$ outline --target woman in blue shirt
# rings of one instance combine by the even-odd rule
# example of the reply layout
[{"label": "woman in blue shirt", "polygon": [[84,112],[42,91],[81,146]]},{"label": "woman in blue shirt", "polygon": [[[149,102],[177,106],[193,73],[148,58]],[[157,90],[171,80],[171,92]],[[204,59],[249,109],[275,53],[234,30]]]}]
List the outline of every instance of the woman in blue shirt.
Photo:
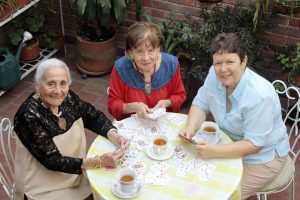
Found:
[{"label": "woman in blue shirt", "polygon": [[290,147],[286,127],[282,119],[281,112],[281,108],[279,98],[272,84],[256,73],[246,67],[247,59],[243,42],[233,33],[221,33],[216,36],[212,42],[211,50],[213,61],[213,65],[210,69],[204,84],[199,90],[197,95],[194,99],[191,106],[186,127],[179,133],[188,138],[192,137],[206,119],[206,116],[211,113],[215,121],[228,135],[235,142],[228,144],[224,144],[214,145],[206,141],[201,141],[196,144],[197,153],[203,158],[227,158],[242,157],[244,171],[241,185],[242,199],[246,199],[272,180],[281,170],[286,160]]}]

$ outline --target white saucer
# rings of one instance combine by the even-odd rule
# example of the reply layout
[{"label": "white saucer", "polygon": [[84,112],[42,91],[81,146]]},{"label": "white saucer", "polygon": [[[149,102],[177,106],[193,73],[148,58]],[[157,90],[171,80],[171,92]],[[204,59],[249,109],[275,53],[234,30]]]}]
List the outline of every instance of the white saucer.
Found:
[{"label": "white saucer", "polygon": [[[210,143],[215,145],[220,144],[225,144],[226,143],[223,137],[221,137],[223,136],[219,137],[217,141],[211,142],[210,140]],[[201,134],[197,134],[193,137],[192,138],[195,142],[196,140],[196,142],[201,140],[205,140],[205,138],[203,138]]]},{"label": "white saucer", "polygon": [[151,144],[146,147],[146,154],[151,158],[155,160],[159,160],[159,161],[168,159],[173,156],[174,152],[174,148],[170,145],[167,146],[167,149],[165,154],[159,155],[155,154],[153,151],[153,147]]},{"label": "white saucer", "polygon": [[135,197],[139,195],[142,189],[142,184],[139,182],[137,182],[137,185],[135,189],[131,192],[127,193],[122,191],[120,187],[119,182],[115,181],[112,186],[111,191],[112,189],[113,194],[120,198],[127,199]]}]

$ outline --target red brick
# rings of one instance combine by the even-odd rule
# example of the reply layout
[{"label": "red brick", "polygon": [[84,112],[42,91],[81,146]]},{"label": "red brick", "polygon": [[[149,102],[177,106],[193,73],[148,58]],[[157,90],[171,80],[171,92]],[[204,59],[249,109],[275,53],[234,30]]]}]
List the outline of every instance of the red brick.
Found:
[{"label": "red brick", "polygon": [[300,18],[293,17],[289,22],[289,26],[292,26],[300,28]]},{"label": "red brick", "polygon": [[199,16],[200,11],[199,8],[186,6],[179,6],[179,12],[185,15],[188,14],[190,14],[194,16]]},{"label": "red brick", "polygon": [[275,33],[280,34],[288,35],[288,26],[279,24],[279,25],[270,30],[270,32],[271,32]]},{"label": "red brick", "polygon": [[152,0],[142,0],[142,5],[145,6],[151,6],[152,4]]},{"label": "red brick", "polygon": [[300,43],[300,38],[288,37],[287,40],[287,45],[291,45],[294,46],[298,43]]},{"label": "red brick", "polygon": [[81,90],[78,94],[78,95],[81,99],[85,101],[93,104],[94,103],[98,100],[99,96],[96,94],[91,93],[83,90]]},{"label": "red brick", "polygon": [[154,17],[156,17],[164,19],[168,18],[168,17],[170,13],[171,12],[167,11],[156,9],[151,9],[151,15]]},{"label": "red brick", "polygon": [[279,14],[277,16],[277,23],[280,24],[284,25],[288,25],[288,16]]},{"label": "red brick", "polygon": [[179,1],[181,3],[178,3],[182,5],[193,6],[193,8],[196,4],[196,1],[198,0],[183,0]]},{"label": "red brick", "polygon": [[290,36],[298,38],[300,37],[300,28],[292,27],[290,27],[286,30],[288,30],[288,36]]},{"label": "red brick", "polygon": [[271,42],[285,45],[286,43],[287,45],[287,36],[282,35],[278,34],[274,34],[274,33],[267,32],[266,34],[266,38],[270,40]]},{"label": "red brick", "polygon": [[162,1],[156,0],[154,0],[153,3],[153,8],[157,8],[159,9],[171,11],[176,12],[178,11],[178,4],[173,3],[169,2]]},{"label": "red brick", "polygon": [[222,3],[224,3],[234,5],[236,4],[236,0],[223,0]]}]

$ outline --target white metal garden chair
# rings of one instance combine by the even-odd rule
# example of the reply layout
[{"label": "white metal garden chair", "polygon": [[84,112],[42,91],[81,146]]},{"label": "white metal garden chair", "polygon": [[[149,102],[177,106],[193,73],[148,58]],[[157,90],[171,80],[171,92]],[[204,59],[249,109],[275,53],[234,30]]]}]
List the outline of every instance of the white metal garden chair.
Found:
[{"label": "white metal garden chair", "polygon": [[[275,87],[278,94],[285,95],[288,99],[287,107],[283,108],[284,114],[285,112],[284,121],[287,125],[288,122],[292,123],[287,126],[289,135],[290,145],[291,143],[290,157],[279,174],[275,177],[273,181],[265,186],[260,191],[256,193],[258,200],[262,199],[266,200],[268,194],[278,193],[286,189],[291,185],[292,187],[292,199],[295,200],[295,163],[300,153],[299,147],[297,147],[297,143],[299,143],[298,128],[298,122],[300,121],[299,117],[300,105],[300,94],[297,88],[293,87],[287,87],[285,83],[279,80],[277,80],[272,83]],[[290,107],[290,102],[295,102],[295,104]],[[276,89],[279,85],[282,89]],[[294,136],[296,138],[291,140]]]},{"label": "white metal garden chair", "polygon": [[13,200],[14,199],[13,195],[15,186],[14,181],[14,152],[13,150],[15,142],[15,134],[14,134],[12,122],[7,118],[3,118],[0,123],[0,137],[1,155],[2,159],[0,163],[0,183],[2,186],[6,194],[8,195],[9,199]]}]

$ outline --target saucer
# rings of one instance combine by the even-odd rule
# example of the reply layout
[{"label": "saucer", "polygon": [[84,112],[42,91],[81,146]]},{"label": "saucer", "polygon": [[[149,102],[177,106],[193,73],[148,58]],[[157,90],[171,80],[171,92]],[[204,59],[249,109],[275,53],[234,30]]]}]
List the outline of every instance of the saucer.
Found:
[{"label": "saucer", "polygon": [[174,152],[174,148],[170,145],[167,146],[167,149],[165,153],[161,155],[158,155],[153,152],[153,147],[151,144],[146,147],[146,154],[151,158],[155,160],[159,160],[159,161],[168,159],[173,156]]},{"label": "saucer", "polygon": [[[215,145],[220,144],[224,144],[225,142],[223,137],[221,136],[220,136],[217,141],[209,141],[210,143]],[[200,133],[196,134],[193,138],[192,136],[192,139],[197,142],[201,140],[206,140],[202,135],[202,133]]]},{"label": "saucer", "polygon": [[142,189],[142,184],[139,182],[136,183],[137,185],[132,192],[127,192],[129,193],[124,192],[121,190],[119,182],[115,181],[112,186],[111,191],[112,189],[113,194],[120,198],[127,199],[135,197],[139,195]]}]

